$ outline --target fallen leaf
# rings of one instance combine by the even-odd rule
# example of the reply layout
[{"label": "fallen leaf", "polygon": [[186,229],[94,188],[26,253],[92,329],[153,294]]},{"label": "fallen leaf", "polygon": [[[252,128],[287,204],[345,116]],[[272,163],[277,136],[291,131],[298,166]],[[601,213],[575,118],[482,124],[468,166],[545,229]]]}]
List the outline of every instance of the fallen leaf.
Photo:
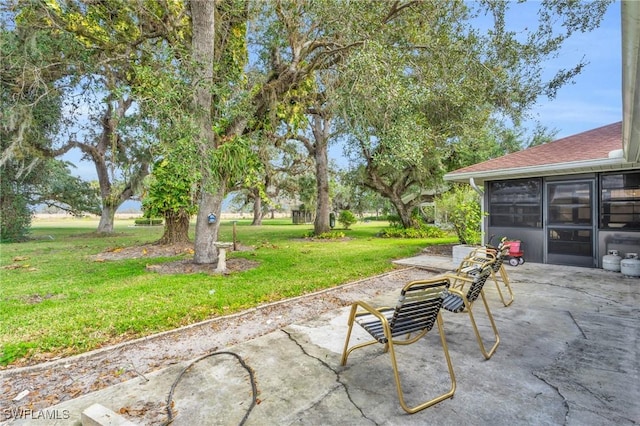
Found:
[{"label": "fallen leaf", "polygon": [[10,270],[22,268],[22,265],[16,264],[10,264],[12,265],[7,265],[1,268],[4,269]]}]

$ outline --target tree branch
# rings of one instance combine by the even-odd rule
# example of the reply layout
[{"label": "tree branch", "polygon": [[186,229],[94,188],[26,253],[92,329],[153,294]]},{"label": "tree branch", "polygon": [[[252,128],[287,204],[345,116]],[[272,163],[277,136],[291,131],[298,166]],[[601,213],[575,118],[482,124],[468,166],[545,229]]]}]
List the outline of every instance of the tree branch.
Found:
[{"label": "tree branch", "polygon": [[416,0],[410,1],[404,4],[400,4],[401,2],[397,0],[392,5],[387,15],[382,21],[383,24],[386,24],[392,20],[404,9],[412,6],[420,2]]}]

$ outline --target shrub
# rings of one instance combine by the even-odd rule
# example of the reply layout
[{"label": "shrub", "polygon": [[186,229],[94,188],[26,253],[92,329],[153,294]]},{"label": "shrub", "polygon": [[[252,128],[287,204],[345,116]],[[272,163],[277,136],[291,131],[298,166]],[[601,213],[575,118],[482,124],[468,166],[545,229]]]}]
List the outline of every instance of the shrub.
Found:
[{"label": "shrub", "polygon": [[163,220],[158,218],[154,219],[155,218],[143,218],[139,219],[135,219],[135,225],[138,226],[147,226],[162,225]]},{"label": "shrub", "polygon": [[389,214],[391,215],[387,215],[387,219],[389,222],[389,226],[393,228],[403,228],[402,223],[402,222],[399,215],[393,215]]},{"label": "shrub", "polygon": [[3,192],[0,197],[0,241],[5,242],[17,242],[26,240],[30,230],[31,220],[31,212],[28,207],[26,198],[22,194],[16,193],[6,187],[2,187]]},{"label": "shrub", "polygon": [[384,229],[379,235],[380,237],[387,238],[443,238],[447,236],[447,233],[438,227],[430,225],[423,225],[419,228],[405,228],[393,227]]},{"label": "shrub", "polygon": [[321,235],[316,235],[315,236],[314,231],[310,231],[304,234],[305,239],[306,238],[319,239],[324,239],[328,240],[335,239],[341,239],[345,237],[345,236],[344,232],[336,231],[332,231],[319,234]]},{"label": "shrub", "polygon": [[357,223],[357,219],[355,215],[350,211],[348,210],[344,210],[339,213],[338,221],[345,229],[349,229],[349,228],[352,224]]},{"label": "shrub", "polygon": [[461,244],[479,244],[481,241],[481,229],[482,213],[478,195],[472,188],[467,185],[458,185],[438,198],[436,202],[440,214],[446,214]]},{"label": "shrub", "polygon": [[315,236],[315,238],[322,239],[341,239],[345,237],[345,236],[344,232],[336,231],[332,231],[330,232],[326,232],[319,235]]}]

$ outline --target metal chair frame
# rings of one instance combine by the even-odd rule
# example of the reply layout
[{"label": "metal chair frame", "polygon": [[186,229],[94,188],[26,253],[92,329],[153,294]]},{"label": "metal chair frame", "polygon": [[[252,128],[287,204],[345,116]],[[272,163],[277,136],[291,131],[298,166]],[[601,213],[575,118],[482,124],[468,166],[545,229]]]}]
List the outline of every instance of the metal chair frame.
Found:
[{"label": "metal chair frame", "polygon": [[[448,296],[443,303],[442,308],[453,313],[461,313],[466,312],[469,316],[477,341],[484,358],[488,360],[492,357],[500,343],[499,333],[485,296],[484,291],[484,285],[489,276],[491,276],[494,260],[490,260],[482,264],[471,264],[459,269],[455,274],[444,275],[450,279],[451,285]],[[488,351],[481,336],[473,314],[473,306],[478,297],[481,298],[494,335],[494,343]],[[469,288],[465,293],[464,288],[468,284]]]},{"label": "metal chair frame", "polygon": [[[348,329],[340,365],[346,365],[347,358],[353,350],[378,343],[384,344],[384,352],[389,352],[397,391],[401,407],[409,414],[417,412],[453,396],[456,388],[456,380],[445,337],[442,316],[440,311],[445,297],[450,287],[450,282],[445,276],[432,279],[413,281],[404,286],[397,304],[395,308],[387,307],[375,308],[366,302],[360,301],[353,303],[351,309],[348,321]],[[447,392],[413,407],[409,407],[405,401],[399,374],[395,345],[408,345],[418,341],[432,329],[435,323],[437,326],[451,382],[451,387]],[[349,347],[349,342],[354,323],[358,323],[375,339]]]},{"label": "metal chair frame", "polygon": [[[494,282],[501,302],[506,307],[510,306],[514,300],[514,295],[507,272],[505,268],[504,263],[509,253],[509,246],[501,244],[498,248],[488,247],[480,247],[470,253],[468,257],[463,260],[458,270],[473,264],[482,264],[489,261],[493,261],[491,274],[491,278]],[[508,293],[508,298],[505,298],[500,283],[501,281]]]}]

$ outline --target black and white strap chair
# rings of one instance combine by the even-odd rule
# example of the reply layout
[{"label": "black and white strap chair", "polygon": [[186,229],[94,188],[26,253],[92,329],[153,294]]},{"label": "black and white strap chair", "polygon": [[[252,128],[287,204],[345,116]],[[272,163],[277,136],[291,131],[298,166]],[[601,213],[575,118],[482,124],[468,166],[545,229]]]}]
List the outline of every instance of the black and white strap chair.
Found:
[{"label": "black and white strap chair", "polygon": [[[495,284],[502,303],[506,307],[512,304],[514,300],[514,294],[510,284],[508,275],[504,266],[504,261],[508,258],[510,247],[502,242],[498,247],[480,247],[469,254],[469,256],[463,260],[459,268],[460,269],[473,264],[482,264],[488,261],[494,261],[492,268],[491,277]],[[504,286],[508,294],[506,298],[501,288],[501,284]]]},{"label": "black and white strap chair", "polygon": [[[464,268],[460,268],[453,274],[445,275],[450,279],[451,287],[443,302],[443,309],[455,313],[462,313],[466,312],[469,316],[475,334],[482,353],[485,359],[490,359],[496,350],[500,342],[499,334],[495,322],[488,305],[483,288],[487,280],[491,276],[494,260],[479,264],[469,265]],[[487,350],[481,336],[473,314],[473,307],[475,302],[479,297],[482,299],[488,318],[494,333],[494,338],[495,342],[491,348]],[[464,287],[468,287],[467,291]]]},{"label": "black and white strap chair", "polygon": [[[445,277],[439,277],[435,279],[414,281],[404,286],[397,304],[394,308],[389,307],[375,308],[369,304],[361,301],[353,303],[348,322],[348,330],[341,361],[341,365],[346,365],[347,358],[353,350],[377,343],[383,344],[385,352],[389,352],[400,404],[405,411],[411,414],[431,406],[453,396],[456,388],[455,377],[444,333],[442,317],[440,311],[450,286],[449,280]],[[436,323],[439,334],[451,382],[450,391],[410,408],[405,402],[399,374],[396,356],[395,345],[407,345],[416,342],[430,331]],[[349,341],[354,323],[359,324],[375,339],[355,345],[349,348]]]}]

